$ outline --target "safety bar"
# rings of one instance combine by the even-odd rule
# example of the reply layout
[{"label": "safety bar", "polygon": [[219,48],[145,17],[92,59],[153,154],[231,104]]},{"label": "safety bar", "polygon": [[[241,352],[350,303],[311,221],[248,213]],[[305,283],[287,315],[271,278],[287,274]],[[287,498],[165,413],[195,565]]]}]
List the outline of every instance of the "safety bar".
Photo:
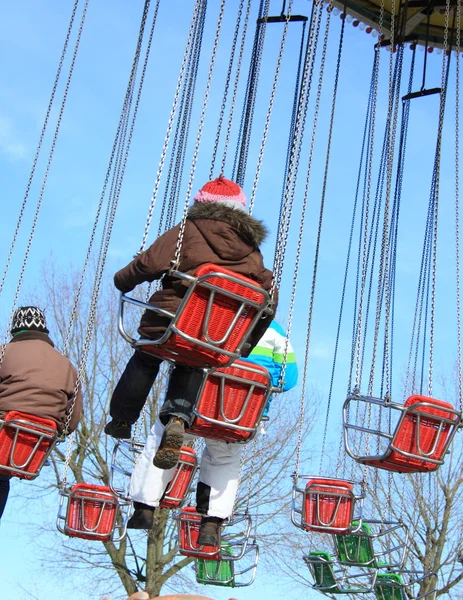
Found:
[{"label": "safety bar", "polygon": [[[323,592],[354,594],[357,593],[369,593],[373,591],[377,577],[377,570],[367,569],[353,572],[349,572],[349,568],[333,558],[328,559],[319,555],[306,555],[302,558],[310,570],[315,583],[311,586],[317,590]],[[316,569],[317,565],[321,570],[317,573]]]}]

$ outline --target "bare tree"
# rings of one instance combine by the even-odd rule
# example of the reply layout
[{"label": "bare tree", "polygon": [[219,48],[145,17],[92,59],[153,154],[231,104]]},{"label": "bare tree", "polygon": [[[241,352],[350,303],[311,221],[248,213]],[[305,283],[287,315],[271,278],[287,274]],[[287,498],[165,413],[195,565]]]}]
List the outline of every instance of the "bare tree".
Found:
[{"label": "bare tree", "polygon": [[[120,543],[88,541],[72,538],[61,538],[62,551],[53,553],[47,562],[52,568],[85,569],[86,579],[92,588],[96,582],[104,582],[107,592],[117,594],[123,589],[129,594],[143,588],[152,596],[157,596],[165,585],[191,589],[195,587],[191,569],[185,569],[194,560],[178,554],[175,522],[167,510],[157,510],[152,530],[147,535],[143,532],[130,532]],[[76,483],[81,482],[109,485],[110,463],[113,440],[104,434],[104,426],[108,419],[109,398],[121,372],[132,351],[117,332],[117,293],[108,281],[103,287],[98,303],[91,348],[83,381],[84,410],[72,453],[69,470]],[[251,442],[244,462],[237,511],[259,512],[259,528],[257,539],[267,546],[271,545],[273,558],[286,552],[292,529],[289,519],[291,459],[296,441],[296,424],[293,417],[294,411],[281,411],[277,419],[277,398],[272,409],[275,423],[269,426],[267,434],[261,437],[253,452]],[[45,267],[42,278],[43,288],[37,291],[37,302],[46,309],[49,326],[58,348],[62,347],[71,314],[77,280],[77,275],[59,269],[52,263]],[[68,350],[69,357],[76,364],[81,354],[86,329],[91,283],[83,291]],[[66,450],[59,445],[53,455],[53,477],[42,475],[37,481],[37,490],[42,494],[59,486]],[[165,387],[166,373],[157,379],[147,405],[144,435],[156,418],[157,406]],[[286,404],[298,401],[287,394],[282,401]],[[138,313],[133,320],[134,330],[139,317]],[[119,576],[119,584],[114,576],[114,571]],[[306,424],[304,434],[309,431]]]}]

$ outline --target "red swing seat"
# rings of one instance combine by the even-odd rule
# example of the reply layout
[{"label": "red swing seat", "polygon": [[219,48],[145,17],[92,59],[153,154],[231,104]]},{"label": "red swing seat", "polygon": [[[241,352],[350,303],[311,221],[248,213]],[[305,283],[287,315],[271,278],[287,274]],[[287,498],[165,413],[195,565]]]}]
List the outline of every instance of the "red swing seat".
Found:
[{"label": "red swing seat", "polygon": [[200,531],[200,526],[202,515],[196,512],[195,507],[189,506],[184,508],[178,516],[178,534],[179,553],[183,555],[188,556],[205,559],[216,560],[220,559],[220,550],[221,546],[220,539],[220,530],[219,533],[219,542],[217,546],[201,546],[197,543]]},{"label": "red swing seat", "polygon": [[427,472],[436,470],[444,461],[444,456],[453,435],[450,437],[451,432],[458,424],[459,418],[451,404],[440,400],[419,395],[411,395],[404,404],[405,409],[397,426],[390,444],[390,448],[383,459],[364,461],[367,465],[400,473]]},{"label": "red swing seat", "polygon": [[200,390],[194,411],[196,416],[188,432],[203,437],[217,439],[229,442],[248,442],[253,438],[265,407],[271,390],[271,379],[267,370],[259,365],[238,360],[230,366],[206,373],[202,386]]},{"label": "red swing seat", "polygon": [[[220,367],[231,363],[240,355],[242,347],[268,303],[268,294],[254,281],[233,271],[217,265],[207,263],[200,266],[192,277],[175,271],[174,276],[189,282],[189,287],[183,300],[175,315],[161,311],[150,305],[145,305],[147,309],[156,312],[171,319],[166,332],[160,339],[150,343],[145,338],[132,344],[143,351],[180,364],[202,368]],[[124,338],[129,339],[123,332]],[[126,298],[122,301],[131,301]]]},{"label": "red swing seat", "polygon": [[181,449],[178,463],[172,479],[168,485],[159,506],[160,508],[173,509],[180,507],[184,500],[186,495],[190,488],[193,477],[197,467],[197,456],[195,450],[188,446],[183,446]]},{"label": "red swing seat", "polygon": [[57,425],[54,420],[43,418],[37,416],[16,411],[9,411],[0,422],[0,473],[17,477],[22,479],[31,480],[38,476],[41,468],[50,454],[57,437]]},{"label": "red swing seat", "polygon": [[355,502],[353,487],[349,482],[334,479],[314,478],[308,481],[305,488],[302,519],[302,525],[305,530],[339,534],[348,533],[351,527]]},{"label": "red swing seat", "polygon": [[90,540],[110,541],[113,535],[118,505],[117,498],[109,487],[83,483],[78,483],[73,486],[67,495],[68,501],[64,527],[60,530],[67,536]]}]

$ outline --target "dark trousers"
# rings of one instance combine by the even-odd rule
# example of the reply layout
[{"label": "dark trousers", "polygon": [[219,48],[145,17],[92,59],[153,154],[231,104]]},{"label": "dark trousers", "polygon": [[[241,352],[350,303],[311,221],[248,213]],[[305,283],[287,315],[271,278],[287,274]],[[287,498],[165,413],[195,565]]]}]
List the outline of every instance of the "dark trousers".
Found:
[{"label": "dark trousers", "polygon": [[[153,356],[136,350],[128,363],[113,393],[110,404],[110,414],[113,419],[127,422],[131,424],[135,423],[141,412],[159,371],[161,360]],[[199,388],[203,378],[203,370],[180,365],[176,365],[172,372],[166,393],[166,397],[159,415],[162,423],[166,424],[171,416],[181,417],[190,426],[193,420],[193,409]]]},{"label": "dark trousers", "polygon": [[10,486],[10,480],[12,478],[8,475],[0,474],[0,520],[2,516],[7,502]]}]

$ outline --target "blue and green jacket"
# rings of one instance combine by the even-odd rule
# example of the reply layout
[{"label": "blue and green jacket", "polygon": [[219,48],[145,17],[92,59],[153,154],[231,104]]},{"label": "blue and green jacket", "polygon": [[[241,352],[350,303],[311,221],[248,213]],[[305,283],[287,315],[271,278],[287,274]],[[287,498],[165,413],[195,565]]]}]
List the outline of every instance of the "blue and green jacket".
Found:
[{"label": "blue and green jacket", "polygon": [[[285,349],[286,337],[284,330],[274,319],[258,343],[247,358],[240,358],[242,360],[254,363],[263,367],[270,373],[272,386],[277,386],[279,382],[282,369]],[[286,364],[285,377],[282,388],[283,393],[288,391],[296,386],[298,377],[298,371],[294,352],[290,342],[288,342],[287,360]],[[269,409],[272,398],[270,398],[264,411],[263,416],[268,416]]]}]

